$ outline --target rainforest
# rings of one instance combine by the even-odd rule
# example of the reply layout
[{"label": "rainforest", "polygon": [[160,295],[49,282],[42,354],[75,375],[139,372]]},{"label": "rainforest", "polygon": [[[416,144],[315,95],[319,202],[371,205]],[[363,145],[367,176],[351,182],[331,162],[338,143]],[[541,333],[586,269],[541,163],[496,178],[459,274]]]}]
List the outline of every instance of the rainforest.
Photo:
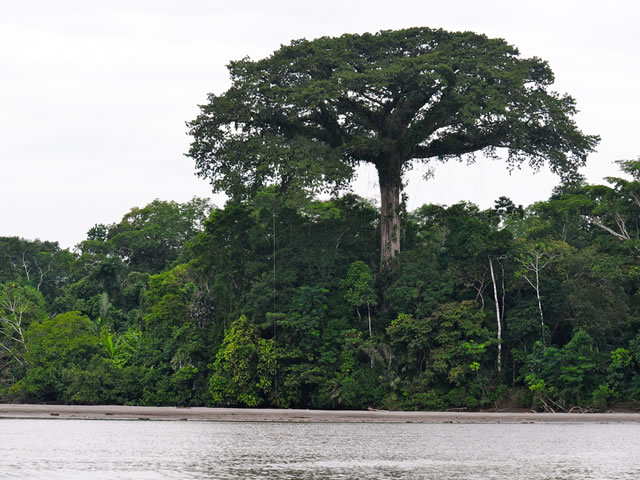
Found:
[{"label": "rainforest", "polygon": [[157,200],[142,208],[132,208],[118,224],[96,224],[74,250],[61,249],[56,242],[0,237],[0,400],[38,403],[277,407],[428,410],[456,409],[527,408],[549,411],[625,409],[638,408],[640,397],[640,215],[640,160],[619,163],[622,172],[601,186],[581,182],[559,185],[549,199],[524,208],[501,196],[489,210],[464,202],[449,206],[426,204],[414,211],[401,211],[401,252],[383,269],[379,262],[379,210],[372,202],[350,193],[323,200],[308,196],[282,197],[274,187],[264,187],[251,200],[229,202],[221,209],[198,197],[184,204]]},{"label": "rainforest", "polygon": [[[601,138],[580,132],[575,121],[576,101],[551,89],[555,76],[545,60],[522,57],[513,45],[478,34],[419,28],[293,41],[262,60],[243,59],[229,63],[231,86],[225,93],[211,93],[195,119],[187,124],[196,173],[229,199],[221,208],[199,197],[183,204],[159,200],[132,209],[116,224],[97,223],[72,250],[60,248],[57,242],[0,237],[0,401],[42,403],[416,410],[533,409],[550,412],[640,408],[640,160],[622,160],[603,184],[591,184],[579,173]],[[449,205],[428,204],[409,212],[403,185],[415,164],[454,160],[473,161],[476,154],[504,159],[508,168],[550,168],[560,180],[549,199],[524,207],[497,192],[494,206],[485,210],[467,201]],[[381,193],[379,202],[357,196],[348,188],[361,165],[375,168]]]}]

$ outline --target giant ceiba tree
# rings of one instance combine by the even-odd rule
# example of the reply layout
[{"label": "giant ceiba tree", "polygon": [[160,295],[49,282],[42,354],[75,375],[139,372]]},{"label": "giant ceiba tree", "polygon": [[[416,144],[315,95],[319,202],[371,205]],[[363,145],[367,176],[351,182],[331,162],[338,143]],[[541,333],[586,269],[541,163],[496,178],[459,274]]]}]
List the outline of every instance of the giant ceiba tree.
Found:
[{"label": "giant ceiba tree", "polygon": [[201,114],[188,124],[193,140],[188,155],[195,159],[198,176],[209,178],[215,191],[224,191],[235,199],[250,195],[264,184],[275,183],[287,188],[340,189],[354,177],[356,166],[368,162],[377,168],[381,195],[381,263],[382,267],[400,250],[400,197],[403,175],[415,162],[469,157],[472,161],[475,151],[494,157],[504,148],[509,167],[527,161],[535,170],[547,162],[553,172],[568,176],[585,163],[587,154],[593,151],[599,137],[581,133],[572,118],[576,111],[574,98],[549,90],[555,77],[546,62],[538,58],[520,58],[518,50],[501,39],[491,39],[475,33],[415,28],[402,30],[295,41],[262,60],[245,59],[229,63],[232,85],[223,95],[209,94],[209,103],[201,107]]}]

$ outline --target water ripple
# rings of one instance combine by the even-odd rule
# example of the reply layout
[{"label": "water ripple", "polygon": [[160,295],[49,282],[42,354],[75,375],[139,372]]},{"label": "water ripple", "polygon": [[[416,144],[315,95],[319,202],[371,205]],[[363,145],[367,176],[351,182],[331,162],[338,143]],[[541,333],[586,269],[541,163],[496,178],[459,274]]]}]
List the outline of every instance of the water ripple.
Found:
[{"label": "water ripple", "polygon": [[283,480],[306,479],[457,479],[474,480],[529,479],[533,480],[640,479],[640,425],[591,425],[549,424],[521,425],[343,424],[232,423],[188,422],[83,421],[57,420],[0,420],[0,479],[129,480],[166,479],[237,479],[242,478]]}]

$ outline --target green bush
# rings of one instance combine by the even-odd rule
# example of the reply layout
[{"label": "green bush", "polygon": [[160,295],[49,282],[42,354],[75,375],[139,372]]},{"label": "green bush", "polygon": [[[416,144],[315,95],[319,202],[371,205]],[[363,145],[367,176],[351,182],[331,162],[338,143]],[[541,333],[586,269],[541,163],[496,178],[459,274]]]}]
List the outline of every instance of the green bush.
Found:
[{"label": "green bush", "polygon": [[140,403],[143,391],[145,372],[143,368],[131,366],[121,367],[111,359],[95,356],[86,369],[73,368],[64,372],[65,383],[68,385],[65,391],[65,403],[80,404],[131,404],[135,405]]}]

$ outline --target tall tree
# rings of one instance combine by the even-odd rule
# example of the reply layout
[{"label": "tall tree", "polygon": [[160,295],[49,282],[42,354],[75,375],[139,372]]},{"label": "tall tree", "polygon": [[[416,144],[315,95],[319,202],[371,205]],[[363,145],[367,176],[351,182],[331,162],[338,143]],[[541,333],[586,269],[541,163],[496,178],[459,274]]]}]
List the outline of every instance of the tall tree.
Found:
[{"label": "tall tree", "polygon": [[542,306],[541,283],[541,272],[555,261],[562,257],[563,253],[568,249],[566,244],[558,241],[548,242],[537,242],[533,243],[522,241],[520,247],[521,253],[517,261],[521,267],[517,274],[526,280],[526,281],[535,291],[540,321],[541,337],[542,344],[545,344],[545,331],[544,314]]},{"label": "tall tree", "polygon": [[170,267],[184,250],[185,245],[201,231],[204,223],[213,208],[207,199],[195,197],[191,201],[181,204],[176,202],[155,200],[143,208],[134,207],[126,214],[119,223],[106,226],[98,224],[88,232],[89,240],[81,243],[80,247],[84,251],[92,249],[96,250],[101,247],[100,242],[107,242],[111,248],[131,270],[145,272],[153,274],[158,273]]},{"label": "tall tree", "polygon": [[223,190],[234,197],[250,194],[264,183],[278,182],[284,187],[339,188],[349,183],[358,164],[372,163],[378,171],[381,196],[381,264],[386,264],[400,249],[400,195],[403,174],[417,161],[468,157],[471,161],[475,151],[494,156],[499,148],[507,148],[510,167],[527,161],[535,170],[548,161],[553,172],[570,177],[598,143],[598,137],[580,133],[572,118],[576,111],[574,98],[549,90],[555,78],[547,63],[537,58],[520,58],[518,50],[501,39],[491,39],[475,33],[414,28],[402,30],[295,41],[262,60],[243,59],[229,63],[232,87],[221,95],[209,94],[208,104],[201,106],[201,114],[188,125],[194,139],[188,154],[195,160],[198,175],[209,179],[215,191]]},{"label": "tall tree", "polygon": [[607,181],[613,186],[593,185],[585,187],[586,193],[593,201],[593,209],[587,217],[591,223],[623,243],[631,250],[632,254],[637,256],[640,251],[640,225],[638,214],[640,207],[640,158],[635,160],[622,160],[617,162],[622,172],[632,177],[631,179],[616,177],[607,177]]},{"label": "tall tree", "polygon": [[367,308],[368,319],[369,337],[373,338],[370,308],[377,304],[377,295],[374,288],[374,280],[368,265],[362,261],[355,261],[350,267],[345,280],[342,285],[346,290],[344,297],[348,304],[356,308],[359,319],[361,318],[359,307],[366,304]]}]

